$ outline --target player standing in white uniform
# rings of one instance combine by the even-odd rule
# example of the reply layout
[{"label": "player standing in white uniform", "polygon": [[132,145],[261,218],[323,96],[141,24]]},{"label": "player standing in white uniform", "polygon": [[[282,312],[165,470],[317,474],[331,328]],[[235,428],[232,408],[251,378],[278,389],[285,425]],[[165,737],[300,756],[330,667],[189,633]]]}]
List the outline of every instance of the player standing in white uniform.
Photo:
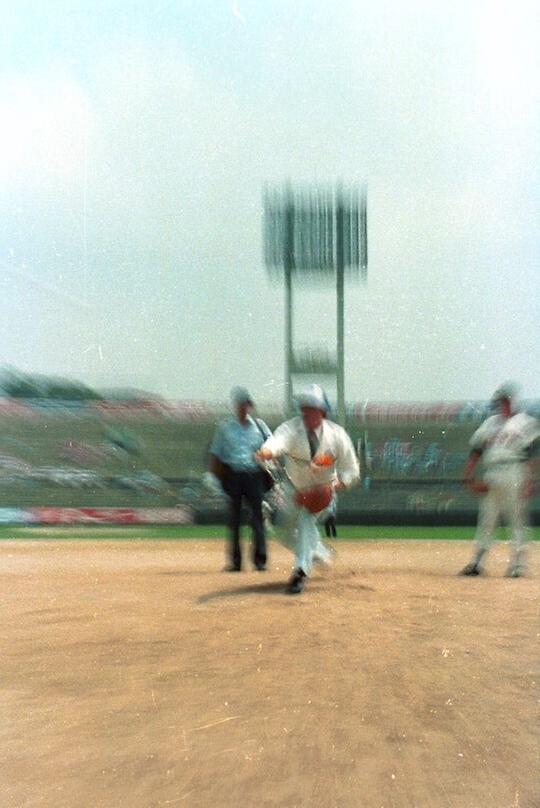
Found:
[{"label": "player standing in white uniform", "polygon": [[[471,562],[461,571],[462,575],[480,575],[483,570],[483,562],[493,539],[493,533],[503,515],[510,532],[513,546],[512,557],[506,575],[510,577],[519,577],[525,574],[527,566],[528,499],[534,491],[533,456],[537,448],[540,435],[540,426],[537,420],[525,413],[514,411],[515,386],[506,383],[494,393],[492,403],[498,412],[484,421],[470,440],[471,452],[464,471],[464,481],[471,492],[481,495],[474,551]],[[475,470],[481,458],[484,466],[483,480],[475,478]]]},{"label": "player standing in white uniform", "polygon": [[301,415],[285,422],[265,442],[257,454],[258,459],[262,461],[283,457],[288,480],[284,485],[284,503],[277,516],[285,530],[285,541],[295,554],[295,568],[287,587],[288,594],[298,594],[303,591],[306,580],[312,572],[313,561],[331,562],[331,552],[321,540],[318,524],[319,518],[331,502],[333,491],[348,487],[359,479],[359,464],[350,438],[342,427],[326,418],[330,406],[323,390],[319,385],[310,385],[298,399]]}]

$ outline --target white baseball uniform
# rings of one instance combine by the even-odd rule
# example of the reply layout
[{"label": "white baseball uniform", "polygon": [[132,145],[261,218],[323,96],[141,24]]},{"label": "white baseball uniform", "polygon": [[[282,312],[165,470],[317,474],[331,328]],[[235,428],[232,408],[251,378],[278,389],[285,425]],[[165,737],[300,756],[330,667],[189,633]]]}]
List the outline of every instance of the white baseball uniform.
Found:
[{"label": "white baseball uniform", "polygon": [[317,430],[318,445],[317,454],[333,455],[334,465],[318,467],[312,464],[310,446],[302,417],[298,416],[282,424],[264,444],[263,448],[270,450],[274,456],[284,458],[288,482],[284,483],[284,504],[278,513],[277,523],[284,531],[283,541],[295,554],[295,566],[309,576],[312,569],[314,556],[327,561],[328,551],[321,540],[317,522],[320,514],[313,514],[295,503],[295,492],[340,480],[345,486],[349,486],[359,478],[359,464],[350,438],[341,426],[325,418]]},{"label": "white baseball uniform", "polygon": [[488,492],[481,497],[476,535],[475,560],[477,564],[489,547],[493,539],[493,533],[499,523],[500,517],[504,516],[510,530],[514,552],[513,565],[524,568],[526,564],[526,549],[528,518],[528,499],[522,494],[527,477],[527,463],[533,446],[540,436],[540,426],[538,421],[525,413],[517,413],[507,418],[500,414],[494,415],[485,420],[473,435],[470,442],[471,450],[481,452],[484,469],[484,480],[488,487]]}]

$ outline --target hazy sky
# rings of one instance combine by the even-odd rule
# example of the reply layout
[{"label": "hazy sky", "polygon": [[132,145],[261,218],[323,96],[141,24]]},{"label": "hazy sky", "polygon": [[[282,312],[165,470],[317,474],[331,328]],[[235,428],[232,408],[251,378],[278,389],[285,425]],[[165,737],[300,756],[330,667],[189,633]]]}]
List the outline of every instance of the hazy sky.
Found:
[{"label": "hazy sky", "polygon": [[[2,0],[0,35],[0,267],[2,306],[0,362],[28,371],[72,376],[94,386],[131,385],[176,398],[225,399],[232,384],[245,384],[259,401],[282,400],[284,290],[269,280],[261,257],[261,191],[265,182],[368,182],[369,260],[368,286],[349,284],[346,302],[347,399],[414,400],[485,398],[507,377],[519,382],[526,397],[540,397],[540,337],[539,6],[538,2],[378,0],[99,0]],[[334,345],[335,299],[331,288],[297,294],[296,343]]]}]

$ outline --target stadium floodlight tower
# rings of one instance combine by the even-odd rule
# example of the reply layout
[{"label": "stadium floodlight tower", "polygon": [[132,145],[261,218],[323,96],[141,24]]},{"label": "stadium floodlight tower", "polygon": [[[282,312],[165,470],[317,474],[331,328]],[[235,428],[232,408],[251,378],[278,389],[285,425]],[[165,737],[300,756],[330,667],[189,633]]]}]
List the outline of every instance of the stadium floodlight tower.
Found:
[{"label": "stadium floodlight tower", "polygon": [[[284,281],[285,293],[285,355],[286,409],[289,414],[293,411],[293,377],[303,375],[325,375],[335,377],[337,395],[337,421],[345,426],[345,373],[344,332],[345,276],[366,281],[367,277],[367,189],[366,185],[345,189],[341,183],[334,188],[293,188],[289,182],[279,188],[264,190],[264,240],[265,262],[271,276]],[[293,280],[304,285],[317,285],[335,282],[337,338],[336,354],[309,349],[303,351],[295,350],[293,344]]]}]

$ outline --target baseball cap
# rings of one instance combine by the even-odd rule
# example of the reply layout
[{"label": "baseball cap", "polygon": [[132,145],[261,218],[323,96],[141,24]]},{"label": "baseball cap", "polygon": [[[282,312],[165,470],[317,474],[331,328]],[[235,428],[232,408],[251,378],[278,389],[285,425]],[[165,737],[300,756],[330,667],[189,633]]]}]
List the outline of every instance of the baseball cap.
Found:
[{"label": "baseball cap", "polygon": [[247,389],[243,387],[237,386],[232,389],[231,394],[231,398],[233,403],[237,405],[246,404],[253,405],[253,400]]},{"label": "baseball cap", "polygon": [[306,407],[312,407],[316,409],[319,409],[327,413],[329,412],[331,408],[328,399],[324,390],[320,385],[314,384],[310,384],[297,398],[297,403],[299,408]]},{"label": "baseball cap", "polygon": [[508,381],[499,386],[493,394],[491,399],[493,403],[506,399],[511,401],[517,397],[518,391],[518,386],[514,382]]}]

